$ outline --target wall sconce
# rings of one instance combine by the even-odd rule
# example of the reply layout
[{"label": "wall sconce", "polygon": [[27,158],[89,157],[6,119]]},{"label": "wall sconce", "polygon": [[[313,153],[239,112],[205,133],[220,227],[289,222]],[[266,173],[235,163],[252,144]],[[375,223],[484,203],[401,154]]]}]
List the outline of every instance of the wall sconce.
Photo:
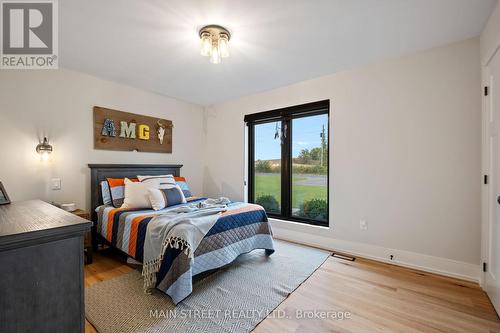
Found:
[{"label": "wall sconce", "polygon": [[45,137],[44,136],[43,142],[37,145],[36,148],[36,152],[41,155],[42,160],[48,160],[50,154],[53,150],[53,149],[52,145],[50,145],[47,138]]}]

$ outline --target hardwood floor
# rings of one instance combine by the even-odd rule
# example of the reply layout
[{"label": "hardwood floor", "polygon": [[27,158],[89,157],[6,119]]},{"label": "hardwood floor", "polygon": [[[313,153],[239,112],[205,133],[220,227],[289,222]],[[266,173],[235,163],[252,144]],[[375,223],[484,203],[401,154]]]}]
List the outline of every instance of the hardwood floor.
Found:
[{"label": "hardwood floor", "polygon": [[[477,284],[359,258],[354,263],[331,257],[277,308],[274,318],[268,317],[258,325],[254,331],[258,333],[291,332],[452,332],[483,332],[487,333],[500,332],[500,321],[488,298]],[[85,286],[115,277],[133,270],[116,256],[96,254],[93,264],[85,266]],[[333,319],[304,319],[296,318],[296,314],[303,310],[316,310],[307,314],[311,316],[316,315],[338,316],[337,311],[347,312],[351,315],[350,319],[337,320]],[[87,322],[86,333],[96,332],[94,328]],[[290,318],[284,320],[283,313]]]}]

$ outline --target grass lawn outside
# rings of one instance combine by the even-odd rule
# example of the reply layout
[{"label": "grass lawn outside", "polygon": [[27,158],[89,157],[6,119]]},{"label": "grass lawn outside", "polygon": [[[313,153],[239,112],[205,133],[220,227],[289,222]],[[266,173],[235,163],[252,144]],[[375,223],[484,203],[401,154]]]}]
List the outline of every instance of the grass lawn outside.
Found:
[{"label": "grass lawn outside", "polygon": [[[295,183],[307,179],[300,177],[292,177],[292,208],[300,208],[300,205],[305,201],[317,198],[327,200],[327,186],[305,185],[295,185]],[[256,199],[260,195],[266,194],[273,195],[281,205],[281,189],[280,187],[281,179],[280,175],[273,174],[267,175],[257,174],[255,178],[255,189]]]}]

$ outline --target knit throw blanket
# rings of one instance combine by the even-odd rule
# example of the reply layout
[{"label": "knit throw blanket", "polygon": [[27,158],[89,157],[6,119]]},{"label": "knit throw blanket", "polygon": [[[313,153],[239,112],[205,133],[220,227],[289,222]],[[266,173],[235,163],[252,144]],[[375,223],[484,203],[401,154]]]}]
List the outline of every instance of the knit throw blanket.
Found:
[{"label": "knit throw blanket", "polygon": [[142,274],[144,277],[144,287],[145,291],[155,287],[157,273],[160,269],[166,249],[169,247],[182,250],[189,258],[194,258],[194,254],[201,241],[217,221],[223,211],[227,210],[227,201],[222,198],[217,200],[211,199],[202,202],[178,207],[169,211],[154,218],[148,223],[144,245],[144,256]]}]

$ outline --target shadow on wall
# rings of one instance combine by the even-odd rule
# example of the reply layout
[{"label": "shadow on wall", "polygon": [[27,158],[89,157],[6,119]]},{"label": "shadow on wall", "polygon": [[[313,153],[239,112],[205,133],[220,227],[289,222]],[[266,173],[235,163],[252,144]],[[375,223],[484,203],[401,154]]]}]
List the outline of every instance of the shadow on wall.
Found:
[{"label": "shadow on wall", "polygon": [[207,166],[204,169],[203,194],[199,194],[208,197],[217,198],[223,196],[228,198],[234,201],[243,201],[244,199],[243,191],[239,188],[236,188],[228,183],[224,181],[220,183],[220,186],[218,186],[210,172]]},{"label": "shadow on wall", "polygon": [[231,186],[227,183],[226,182],[222,182],[221,186],[222,190],[222,196],[229,198],[233,201],[244,201],[243,191],[239,188],[235,188]]},{"label": "shadow on wall", "polygon": [[91,183],[90,185],[91,180],[90,173],[90,169],[86,166],[80,169],[80,173],[84,175],[85,181],[85,186],[84,184],[85,192],[85,199],[84,203],[88,210],[92,209],[91,204],[91,194],[92,196],[91,189]]},{"label": "shadow on wall", "polygon": [[204,169],[203,189],[203,193],[195,194],[197,195],[211,197],[219,197],[221,192],[220,188],[217,186],[215,181],[214,180],[208,167],[205,166]]}]

